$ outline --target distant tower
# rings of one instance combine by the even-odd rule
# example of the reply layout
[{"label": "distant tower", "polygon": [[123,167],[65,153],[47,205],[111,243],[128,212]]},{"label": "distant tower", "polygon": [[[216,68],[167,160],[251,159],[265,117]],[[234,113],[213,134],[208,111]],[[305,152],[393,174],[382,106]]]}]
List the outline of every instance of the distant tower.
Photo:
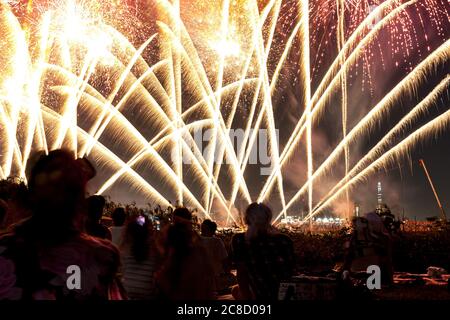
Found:
[{"label": "distant tower", "polygon": [[379,181],[377,185],[377,203],[379,207],[381,205],[383,201],[382,196],[382,185],[380,181]]},{"label": "distant tower", "polygon": [[354,213],[355,217],[359,217],[360,215],[360,211],[361,209],[359,204],[357,203],[355,204]]}]

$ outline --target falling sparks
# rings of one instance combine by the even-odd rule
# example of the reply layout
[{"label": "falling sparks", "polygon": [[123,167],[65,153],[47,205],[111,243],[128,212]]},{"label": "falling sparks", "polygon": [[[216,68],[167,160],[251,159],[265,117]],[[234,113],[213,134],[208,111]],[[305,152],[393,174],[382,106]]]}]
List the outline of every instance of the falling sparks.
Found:
[{"label": "falling sparks", "polygon": [[[176,200],[196,208],[206,216],[212,214],[213,207],[219,207],[229,215],[223,223],[238,223],[237,204],[278,198],[281,209],[277,221],[303,199],[308,199],[308,220],[329,206],[361,180],[386,165],[417,142],[438,131],[450,120],[447,112],[409,134],[409,125],[445,94],[448,87],[448,75],[367,153],[353,166],[350,161],[350,148],[360,139],[404,96],[415,92],[430,72],[449,60],[449,3],[439,0],[339,0],[299,1],[289,0],[157,1],[153,7],[140,7],[138,1],[63,0],[59,1],[4,1],[0,3],[0,63],[4,67],[0,80],[0,179],[14,175],[25,178],[27,161],[33,151],[69,148],[75,155],[91,157],[103,172],[97,191],[102,195],[116,186],[128,187],[146,200],[165,205]],[[393,89],[380,98],[356,124],[349,123],[352,96],[350,86],[359,86],[354,79],[360,79],[362,89],[374,94],[375,71],[392,72],[391,67],[405,75]],[[314,134],[324,112],[341,104],[342,138],[329,155],[316,164]],[[276,120],[286,81],[299,99],[293,107],[302,111],[290,133]],[[251,153],[261,128],[268,132],[267,150],[271,165],[267,176],[255,175],[250,165]],[[296,185],[294,195],[286,193],[287,164],[294,157],[304,157],[307,168],[304,184]],[[316,194],[315,190],[327,173],[338,167],[342,155],[345,162],[344,176],[323,195]],[[243,134],[242,146],[236,150],[229,132],[240,127]],[[195,134],[200,131],[210,134],[205,153],[196,142]],[[277,130],[288,136],[284,144],[279,144]],[[257,191],[253,186],[255,179],[264,183]],[[396,144],[394,138],[404,132],[406,137]],[[340,103],[334,103],[336,92],[341,94]]]}]

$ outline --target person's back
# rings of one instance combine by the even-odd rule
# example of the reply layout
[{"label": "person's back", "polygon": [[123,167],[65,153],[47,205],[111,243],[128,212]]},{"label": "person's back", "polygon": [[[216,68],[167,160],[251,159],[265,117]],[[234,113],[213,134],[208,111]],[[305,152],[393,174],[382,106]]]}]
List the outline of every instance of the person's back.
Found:
[{"label": "person's back", "polygon": [[[370,212],[365,215],[365,219],[367,222],[367,229],[366,233],[367,243],[359,246],[360,240],[358,236],[358,225],[355,223],[354,230],[354,240],[352,244],[355,247],[349,249],[357,252],[350,253],[349,258],[351,261],[351,270],[356,271],[365,271],[369,265],[379,265],[382,270],[382,277],[383,283],[391,283],[393,279],[392,250],[392,237],[379,214],[375,212]],[[355,220],[354,223],[358,221],[359,220]],[[350,263],[346,263],[347,266]]]},{"label": "person's back", "polygon": [[110,228],[111,236],[112,243],[117,246],[121,245],[123,241],[125,229],[126,213],[124,208],[120,207],[119,207],[114,210],[112,214],[113,226]]},{"label": "person's back", "polygon": [[181,266],[181,270],[179,274],[175,285],[171,287],[171,281],[160,281],[159,284],[164,294],[165,298],[176,301],[189,300],[209,300],[214,299],[214,279],[212,267],[205,259],[206,253],[205,249],[201,246],[197,246],[192,249],[189,255],[180,261]]},{"label": "person's back", "polygon": [[114,245],[119,246],[122,244],[123,240],[123,234],[125,231],[125,227],[123,226],[111,226],[110,230],[111,236],[111,241]]},{"label": "person's back", "polygon": [[127,252],[121,254],[123,284],[130,300],[149,300],[157,298],[157,291],[154,276],[157,266],[155,256],[151,255],[146,259],[142,261],[137,261],[133,255]]},{"label": "person's back", "polygon": [[112,238],[111,231],[104,225],[100,223],[94,223],[86,225],[86,229],[87,233],[92,236],[100,239],[111,240]]},{"label": "person's back", "polygon": [[226,250],[225,245],[221,239],[214,236],[210,237],[205,236],[201,236],[200,241],[203,246],[206,250],[209,258],[210,257],[213,267],[215,275],[218,276],[224,272],[224,262],[228,256],[228,254]]},{"label": "person's back", "polygon": [[217,276],[224,272],[224,265],[228,256],[228,254],[222,239],[218,238],[215,236],[217,229],[217,224],[209,219],[207,219],[202,222],[201,227],[201,235],[200,240],[203,246],[205,247],[213,265],[215,274]]},{"label": "person's back", "polygon": [[201,228],[201,233],[200,242],[206,250],[209,259],[213,268],[214,275],[215,279],[215,287],[216,291],[220,291],[228,285],[225,280],[227,279],[225,272],[225,269],[228,269],[228,260],[227,262],[228,254],[225,245],[222,239],[216,237],[215,235],[217,228],[217,224],[209,219],[203,221]]},{"label": "person's back", "polygon": [[272,213],[269,207],[261,203],[252,203],[247,209],[245,213],[244,220],[248,227],[246,232],[234,236],[232,240],[232,257],[237,269],[238,287],[233,288],[233,294],[236,299],[243,300],[255,299],[276,300],[278,296],[278,291],[281,280],[288,279],[292,276],[294,268],[294,253],[292,240],[288,236],[273,232],[271,227]]},{"label": "person's back", "polygon": [[[110,242],[81,233],[75,233],[70,235],[63,241],[50,245],[35,238],[30,234],[33,222],[27,221],[16,227],[14,231],[3,236],[0,240],[0,270],[8,271],[3,274],[6,278],[0,277],[0,300],[20,300],[24,299],[45,300],[63,300],[67,299],[74,300],[108,299],[110,294],[110,284],[114,282],[120,261],[119,253]],[[71,274],[67,272],[70,265],[81,268],[80,286],[71,291],[67,286],[67,281]]]},{"label": "person's back", "polygon": [[377,239],[389,238],[390,236],[389,232],[386,228],[381,217],[375,212],[370,212],[365,215],[365,217],[368,222],[368,226],[370,238]]},{"label": "person's back", "polygon": [[212,265],[209,260],[204,258],[208,256],[205,248],[199,243],[199,237],[195,235],[192,229],[188,224],[180,223],[176,223],[165,230],[166,234],[164,242],[164,250],[165,260],[157,275],[157,282],[160,289],[160,297],[171,300],[209,300],[214,298],[214,274]]},{"label": "person's back", "polygon": [[129,299],[136,300],[149,300],[157,297],[157,290],[155,280],[155,273],[157,269],[157,259],[156,250],[154,247],[154,242],[152,238],[151,225],[148,221],[141,222],[143,217],[139,217],[136,221],[131,221],[127,224],[123,243],[121,247],[122,267],[122,281]]},{"label": "person's back", "polygon": [[103,212],[106,202],[105,198],[98,195],[88,197],[87,201],[87,205],[88,217],[86,224],[86,232],[90,235],[102,239],[106,239],[111,240],[112,236],[110,230],[104,225],[100,221],[103,215]]},{"label": "person's back", "polygon": [[245,268],[248,279],[249,285],[256,299],[277,299],[280,281],[288,279],[292,276],[294,265],[294,254],[292,241],[288,236],[281,234],[269,234],[250,239],[246,239],[246,234],[242,233],[234,236],[232,240],[233,260],[238,264],[242,264]]}]

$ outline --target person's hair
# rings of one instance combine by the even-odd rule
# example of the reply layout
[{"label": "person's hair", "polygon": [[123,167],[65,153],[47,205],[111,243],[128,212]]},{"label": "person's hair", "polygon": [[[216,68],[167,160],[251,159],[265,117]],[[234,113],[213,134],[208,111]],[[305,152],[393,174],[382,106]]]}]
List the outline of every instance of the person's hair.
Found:
[{"label": "person's hair", "polygon": [[209,219],[207,219],[202,222],[202,231],[204,227],[205,228],[207,228],[213,235],[217,230],[217,224],[211,220]]},{"label": "person's hair", "polygon": [[251,234],[249,234],[252,238],[260,235],[265,234],[269,231],[272,218],[272,212],[270,208],[266,205],[262,203],[253,203],[248,206],[245,212],[244,220],[247,225],[251,228]]},{"label": "person's hair", "polygon": [[70,235],[70,230],[74,232],[79,232],[80,225],[77,225],[77,220],[85,207],[85,189],[88,178],[84,173],[79,163],[75,158],[74,153],[64,150],[55,150],[46,155],[41,153],[32,167],[29,176],[28,183],[30,203],[30,207],[32,212],[32,228],[33,232],[39,232],[41,236],[49,240],[57,241]]},{"label": "person's hair", "polygon": [[104,207],[105,209],[106,202],[105,198],[103,196],[97,195],[93,195],[95,196],[90,196],[87,200],[87,204],[88,218],[93,222],[97,222],[102,218]]},{"label": "person's hair", "polygon": [[191,221],[192,219],[192,213],[185,207],[177,207],[173,212],[174,219],[176,217],[186,220]]},{"label": "person's hair", "polygon": [[194,243],[193,230],[186,225],[187,224],[177,223],[169,226],[166,230],[165,236],[163,244],[164,253],[166,256],[166,261],[160,271],[165,272],[168,278],[171,282],[171,290],[173,290],[178,286],[183,270],[185,260],[191,253],[193,249]]},{"label": "person's hair", "polygon": [[124,240],[122,246],[129,249],[131,254],[137,262],[141,262],[146,260],[149,256],[150,252],[152,248],[152,234],[149,222],[146,218],[144,224],[140,224],[137,219],[133,219],[128,222],[125,231]]},{"label": "person's hair", "polygon": [[119,207],[115,209],[114,210],[111,216],[114,224],[114,226],[123,226],[126,220],[126,212],[124,208],[123,207]]},{"label": "person's hair", "polygon": [[23,181],[15,178],[10,177],[8,179],[0,181],[0,199],[1,199],[7,202],[11,200],[23,204],[27,203],[28,197],[28,189]]}]

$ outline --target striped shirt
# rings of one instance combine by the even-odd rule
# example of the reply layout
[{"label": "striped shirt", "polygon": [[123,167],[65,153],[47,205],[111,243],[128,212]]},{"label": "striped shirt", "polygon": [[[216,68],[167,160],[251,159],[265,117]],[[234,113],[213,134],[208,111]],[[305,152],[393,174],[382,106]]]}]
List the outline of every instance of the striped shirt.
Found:
[{"label": "striped shirt", "polygon": [[145,260],[141,262],[136,261],[132,255],[123,252],[122,260],[123,284],[128,294],[129,299],[134,300],[148,300],[155,299],[157,294],[156,285],[155,283],[156,261],[155,257],[151,255]]}]

